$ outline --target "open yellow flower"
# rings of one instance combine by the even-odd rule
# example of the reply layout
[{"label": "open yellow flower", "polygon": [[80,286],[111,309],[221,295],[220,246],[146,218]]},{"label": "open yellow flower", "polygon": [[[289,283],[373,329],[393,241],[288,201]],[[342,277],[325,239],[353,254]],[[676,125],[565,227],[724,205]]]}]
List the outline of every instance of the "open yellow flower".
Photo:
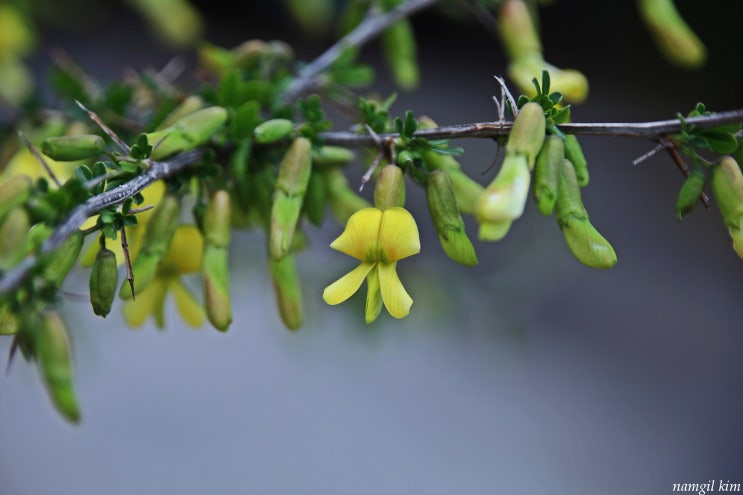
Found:
[{"label": "open yellow flower", "polygon": [[380,312],[383,304],[394,318],[401,318],[408,315],[413,301],[403,286],[396,272],[397,261],[420,252],[420,241],[417,226],[413,217],[408,211],[400,207],[393,207],[383,210],[372,208],[363,208],[351,216],[344,231],[330,246],[361,261],[359,266],[326,288],[323,294],[324,301],[331,305],[339,304],[354,294],[360,288],[362,281],[367,280],[366,322],[370,323],[376,319]]},{"label": "open yellow flower", "polygon": [[201,304],[183,283],[180,275],[198,272],[200,268],[203,248],[203,238],[197,227],[193,225],[180,225],[176,231],[168,252],[158,266],[157,274],[150,284],[133,300],[129,299],[124,303],[123,312],[125,321],[131,326],[137,327],[142,325],[151,313],[158,327],[164,328],[164,303],[168,291],[173,292],[176,308],[185,322],[192,327],[200,327],[205,322],[205,313]]}]

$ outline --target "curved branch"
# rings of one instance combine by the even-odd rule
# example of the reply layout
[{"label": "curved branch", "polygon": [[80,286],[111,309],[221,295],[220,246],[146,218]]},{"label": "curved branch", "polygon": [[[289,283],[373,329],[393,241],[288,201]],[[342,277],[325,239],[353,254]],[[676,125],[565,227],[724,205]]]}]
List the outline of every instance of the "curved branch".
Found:
[{"label": "curved branch", "polygon": [[[682,123],[678,118],[669,120],[635,123],[570,123],[559,125],[559,129],[566,134],[585,135],[596,135],[622,137],[639,137],[651,139],[681,131]],[[513,123],[509,121],[498,121],[439,127],[437,128],[417,130],[415,136],[432,139],[485,138],[491,138],[508,135],[512,127]],[[376,146],[379,139],[385,140],[398,138],[398,133],[391,133],[379,134],[376,138],[370,135],[351,132],[326,132],[319,134],[326,144],[353,147]],[[694,125],[699,128],[708,128],[730,123],[743,122],[743,109],[728,111],[724,111],[705,116],[694,117],[685,119],[686,125]]]}]

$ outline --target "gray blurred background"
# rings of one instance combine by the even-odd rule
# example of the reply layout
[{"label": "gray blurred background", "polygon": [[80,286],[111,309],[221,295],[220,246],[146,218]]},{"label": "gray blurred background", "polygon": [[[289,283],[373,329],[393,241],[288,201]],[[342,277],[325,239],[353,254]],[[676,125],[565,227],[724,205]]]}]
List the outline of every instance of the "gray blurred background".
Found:
[{"label": "gray blurred background", "polygon": [[[443,257],[419,191],[408,190],[423,238],[422,253],[398,265],[401,277],[415,301],[410,317],[398,322],[385,314],[373,325],[363,324],[363,292],[338,308],[324,305],[321,289],[354,266],[351,259],[326,247],[342,228],[329,222],[323,229],[308,228],[313,246],[297,258],[305,292],[306,323],[298,333],[286,332],[278,318],[266,269],[262,234],[237,233],[231,253],[235,322],[228,333],[184,328],[172,310],[163,334],[148,323],[140,332],[127,329],[117,316],[98,320],[86,305],[71,300],[63,308],[74,337],[77,387],[83,418],[79,426],[68,425],[53,411],[34,368],[18,359],[0,383],[0,493],[11,495],[80,494],[315,494],[452,493],[671,494],[673,483],[704,483],[711,479],[743,483],[743,366],[743,263],[735,254],[717,210],[700,209],[679,223],[673,207],[682,178],[669,158],[660,154],[636,167],[631,162],[654,145],[637,139],[586,137],[581,140],[593,175],[583,198],[597,228],[613,243],[620,260],[607,272],[586,269],[572,257],[553,218],[544,218],[532,204],[504,241],[494,244],[475,243],[481,263],[473,269],[458,266]],[[677,2],[711,52],[706,70],[694,73],[675,70],[663,61],[636,17],[633,2],[561,1],[541,10],[546,60],[585,71],[592,85],[588,102],[572,110],[576,122],[657,120],[690,110],[699,99],[713,110],[742,108],[741,1]],[[491,97],[498,90],[492,75],[505,73],[501,44],[478,23],[458,24],[432,12],[414,18],[420,38],[423,81],[419,93],[401,94],[392,113],[427,113],[443,125],[496,119]],[[138,18],[116,3],[102,8],[96,21],[72,31],[50,26],[44,34],[45,47],[60,45],[102,81],[120,77],[122,67],[162,66],[173,54],[157,44]],[[248,38],[288,39],[309,60],[330,44],[330,39],[304,40],[274,2],[248,2],[235,8],[198,2],[208,22],[207,38],[230,47]],[[494,142],[464,141],[463,167],[486,184],[495,172],[481,176],[495,156]],[[380,62],[373,44],[362,53],[367,62]],[[42,51],[33,64],[42,73],[50,64]],[[384,93],[393,87],[381,72],[378,86]],[[348,171],[352,181],[364,172],[359,164]],[[85,272],[70,283],[85,286]],[[10,339],[2,339],[0,354],[6,354]]]}]

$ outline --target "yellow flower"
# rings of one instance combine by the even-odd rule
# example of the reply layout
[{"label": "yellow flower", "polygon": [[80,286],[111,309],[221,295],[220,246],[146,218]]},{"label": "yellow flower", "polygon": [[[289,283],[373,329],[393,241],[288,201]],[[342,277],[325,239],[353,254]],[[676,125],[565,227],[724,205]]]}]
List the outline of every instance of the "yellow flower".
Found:
[{"label": "yellow flower", "polygon": [[330,246],[361,261],[359,266],[326,288],[323,294],[325,302],[331,305],[339,304],[354,294],[360,288],[362,281],[367,280],[366,322],[370,323],[376,319],[380,312],[383,304],[394,318],[401,318],[408,315],[413,302],[403,286],[396,272],[396,261],[420,253],[420,241],[417,226],[413,217],[408,211],[400,207],[393,207],[383,210],[372,208],[363,208],[351,216],[344,231]]},{"label": "yellow flower", "polygon": [[178,227],[168,252],[158,266],[157,274],[148,287],[136,296],[136,300],[127,300],[124,304],[123,311],[125,321],[131,326],[137,327],[142,325],[151,313],[158,327],[164,328],[164,303],[168,290],[172,291],[177,309],[185,322],[192,327],[198,327],[204,324],[205,314],[202,306],[187,287],[183,283],[179,275],[198,272],[200,268],[203,248],[203,238],[197,227],[190,225],[183,225]]}]

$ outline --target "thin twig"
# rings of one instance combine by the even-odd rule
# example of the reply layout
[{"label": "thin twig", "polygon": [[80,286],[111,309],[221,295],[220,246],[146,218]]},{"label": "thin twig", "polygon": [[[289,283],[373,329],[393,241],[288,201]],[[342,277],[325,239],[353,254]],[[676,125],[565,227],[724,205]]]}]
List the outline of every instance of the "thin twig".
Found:
[{"label": "thin twig", "polygon": [[112,130],[99,118],[97,114],[92,111],[88,109],[80,102],[76,100],[76,104],[87,114],[89,118],[99,126],[127,156],[130,152],[130,147]]},{"label": "thin twig", "polygon": [[61,187],[61,183],[53,172],[41,153],[38,150],[30,141],[27,137],[23,132],[19,131],[18,134],[19,136],[24,142],[29,149],[33,156],[39,161],[46,171],[49,176],[53,181],[57,187]]},{"label": "thin twig", "polygon": [[291,102],[312,89],[316,83],[316,77],[322,72],[328,68],[350,47],[360,47],[398,20],[407,17],[420,10],[432,6],[440,0],[408,0],[392,10],[381,14],[368,17],[353,30],[337,42],[319,57],[299,71],[298,75],[286,89],[281,98],[285,102]]},{"label": "thin twig", "polygon": [[125,261],[125,265],[127,274],[127,279],[130,286],[133,301],[135,300],[134,277],[130,255],[129,250],[129,246],[126,235],[126,229],[124,226],[121,230],[121,244],[124,257]]}]

